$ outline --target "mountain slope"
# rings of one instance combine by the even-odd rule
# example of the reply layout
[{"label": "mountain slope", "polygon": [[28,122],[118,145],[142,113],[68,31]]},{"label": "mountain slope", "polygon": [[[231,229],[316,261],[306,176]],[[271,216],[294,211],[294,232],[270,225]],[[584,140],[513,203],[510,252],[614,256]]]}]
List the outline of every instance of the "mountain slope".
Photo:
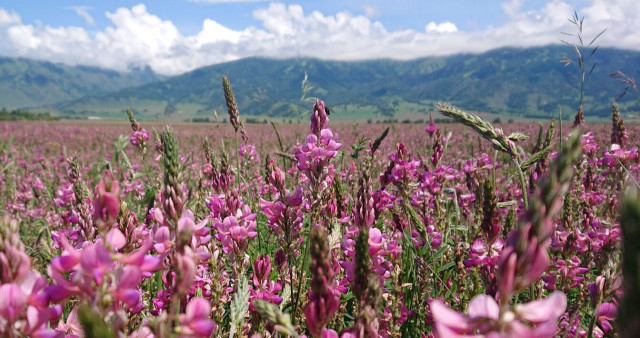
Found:
[{"label": "mountain slope", "polygon": [[92,67],[80,66],[70,66],[43,61],[38,61],[19,58],[10,58],[0,57],[0,107],[11,109],[21,107],[35,107],[75,99],[80,97],[119,90],[165,79],[152,72],[149,68],[134,70],[128,73],[124,73]]},{"label": "mountain slope", "polygon": [[[224,101],[220,76],[227,75],[232,83],[241,113],[245,116],[295,117],[298,112],[308,112],[312,104],[300,102],[302,80],[307,72],[313,88],[309,94],[323,99],[339,112],[366,112],[366,117],[386,117],[411,112],[416,116],[431,110],[434,101],[449,101],[466,109],[512,116],[546,117],[556,116],[559,108],[569,116],[578,109],[579,82],[570,75],[578,71],[575,65],[565,67],[560,61],[566,56],[573,57],[573,51],[565,45],[523,49],[505,48],[484,53],[425,58],[408,61],[380,60],[350,62],[328,61],[306,58],[281,60],[258,58],[250,58],[201,68],[169,79],[115,92],[93,95],[57,104],[49,107],[65,114],[97,114],[109,117],[122,116],[121,110],[130,105],[141,119],[161,115],[168,106],[183,114],[179,117],[210,116],[213,108],[221,112]],[[588,70],[595,61],[598,65],[586,81],[584,103],[587,116],[608,116],[612,102],[624,89],[624,85],[610,78],[609,73],[620,70],[639,79],[640,52],[609,49],[600,49],[585,63]],[[640,110],[639,97],[629,94],[621,102],[624,110]]]}]

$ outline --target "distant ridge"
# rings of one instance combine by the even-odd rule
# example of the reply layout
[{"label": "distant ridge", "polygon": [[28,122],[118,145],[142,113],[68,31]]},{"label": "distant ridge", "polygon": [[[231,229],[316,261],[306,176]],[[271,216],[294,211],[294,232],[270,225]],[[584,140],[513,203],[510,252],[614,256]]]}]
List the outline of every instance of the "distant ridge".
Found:
[{"label": "distant ridge", "polygon": [[[480,54],[465,54],[443,57],[430,57],[407,61],[377,60],[348,62],[319,60],[307,58],[283,59],[249,58],[205,67],[161,81],[150,82],[134,87],[123,88],[101,87],[99,81],[92,82],[92,93],[77,95],[66,94],[69,100],[55,103],[41,102],[50,110],[63,114],[120,117],[122,109],[130,106],[140,118],[152,118],[164,113],[168,105],[181,113],[181,118],[211,116],[212,109],[221,109],[224,102],[221,86],[221,75],[226,74],[232,83],[241,113],[245,116],[276,117],[295,117],[298,113],[309,109],[310,103],[301,103],[301,82],[306,72],[313,88],[308,95],[319,97],[343,111],[362,111],[364,116],[389,117],[399,113],[412,111],[415,117],[430,110],[434,101],[449,101],[466,109],[517,117],[543,117],[556,116],[559,108],[571,115],[578,107],[578,82],[570,74],[578,72],[574,66],[565,67],[560,61],[566,56],[573,57],[571,49],[565,46],[550,46],[537,48],[503,48]],[[640,80],[640,52],[602,48],[598,50],[587,63],[598,62],[591,76],[586,80],[584,104],[587,116],[608,116],[611,104],[622,91],[626,87],[608,76],[617,69]],[[636,94],[630,92],[620,101],[624,111],[640,111],[640,103]],[[123,82],[136,80],[125,77],[134,75],[104,71],[103,77],[120,76]],[[80,71],[78,67],[69,67],[64,74],[71,74],[72,70]],[[27,94],[34,84],[29,84],[21,91]],[[56,73],[43,71],[43,79]],[[0,106],[8,99],[1,93]],[[56,79],[64,84],[65,76],[60,75]],[[5,86],[5,79],[1,77],[0,86]]]},{"label": "distant ridge", "polygon": [[148,67],[137,69],[127,73],[121,73],[111,70],[85,66],[72,66],[44,61],[39,61],[21,58],[0,57],[0,106],[9,109],[40,106],[79,98],[84,96],[117,91],[129,87],[133,87],[156,81],[163,80],[167,78],[156,74]]}]

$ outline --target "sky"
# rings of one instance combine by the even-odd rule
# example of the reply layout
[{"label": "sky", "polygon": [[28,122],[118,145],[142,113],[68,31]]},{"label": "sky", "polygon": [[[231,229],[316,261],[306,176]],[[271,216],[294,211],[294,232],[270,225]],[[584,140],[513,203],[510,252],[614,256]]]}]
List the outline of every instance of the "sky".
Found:
[{"label": "sky", "polygon": [[311,57],[336,60],[355,60],[385,58],[404,60],[428,56],[440,56],[461,53],[479,53],[502,47],[527,47],[561,43],[561,39],[579,44],[577,37],[562,33],[578,34],[578,29],[568,21],[576,12],[584,21],[582,33],[584,45],[588,43],[603,30],[607,31],[594,43],[603,47],[640,50],[640,0],[341,0],[304,0],[276,2],[255,0],[166,0],[162,1],[94,0],[3,0],[0,4],[0,56],[23,57],[75,65],[86,65],[124,71],[149,65],[155,72],[166,75],[175,75],[208,65],[256,56],[283,58],[290,57]]}]

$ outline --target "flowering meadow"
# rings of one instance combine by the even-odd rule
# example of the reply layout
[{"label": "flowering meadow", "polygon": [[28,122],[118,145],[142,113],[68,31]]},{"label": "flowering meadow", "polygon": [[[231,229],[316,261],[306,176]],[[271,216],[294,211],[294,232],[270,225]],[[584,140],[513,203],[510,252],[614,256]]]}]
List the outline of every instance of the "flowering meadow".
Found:
[{"label": "flowering meadow", "polygon": [[616,106],[612,107],[612,125],[585,125],[580,110],[574,123],[517,124],[495,125],[447,104],[437,104],[436,109],[457,124],[399,125],[368,124],[357,126],[330,123],[331,111],[319,100],[313,106],[309,125],[243,125],[229,82],[223,79],[230,124],[179,124],[172,127],[137,121],[128,111],[130,123],[4,122],[0,126],[0,337],[270,337],[274,336],[313,337],[571,337],[636,336],[640,325],[640,203],[637,191],[639,126],[624,124]]}]

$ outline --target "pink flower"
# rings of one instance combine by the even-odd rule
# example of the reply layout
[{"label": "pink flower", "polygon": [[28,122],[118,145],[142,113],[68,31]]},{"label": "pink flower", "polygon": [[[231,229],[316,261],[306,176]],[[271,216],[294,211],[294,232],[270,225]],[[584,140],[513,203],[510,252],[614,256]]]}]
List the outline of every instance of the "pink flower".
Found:
[{"label": "pink flower", "polygon": [[610,150],[606,151],[601,161],[605,164],[611,167],[619,166],[619,162],[624,163],[628,161],[634,160],[638,160],[638,148],[634,147],[631,149],[625,149],[621,148],[618,144],[612,144]]},{"label": "pink flower", "polygon": [[107,234],[105,237],[105,242],[114,250],[118,250],[125,246],[126,244],[126,238],[122,232],[118,229],[116,228],[112,228]]},{"label": "pink flower", "polygon": [[149,140],[149,136],[147,131],[145,129],[141,129],[137,131],[134,131],[132,135],[129,139],[130,143],[134,146],[143,146],[145,142]]},{"label": "pink flower", "polygon": [[253,238],[257,236],[257,232],[255,230],[257,225],[255,220],[257,216],[255,213],[251,213],[249,208],[246,204],[243,208],[239,208],[235,216],[228,216],[221,222],[215,222],[214,227],[219,231],[215,236],[223,245],[223,251],[227,253],[232,251],[236,248],[245,248],[247,244],[245,241],[248,238]]},{"label": "pink flower", "polygon": [[211,312],[211,306],[209,302],[203,298],[197,297],[190,300],[188,304],[186,305],[185,314],[180,315],[180,323],[181,325],[179,329],[182,336],[191,337],[210,337],[216,326],[214,322],[209,319]]},{"label": "pink flower", "polygon": [[71,332],[71,335],[65,335],[69,338],[74,337],[79,337],[82,335],[83,331],[82,327],[77,314],[77,305],[71,311],[68,316],[65,322],[60,321],[57,327],[57,330],[66,333]]},{"label": "pink flower", "polygon": [[280,283],[270,280],[269,276],[271,269],[271,259],[269,255],[260,255],[254,263],[254,273],[252,277],[253,283],[253,287],[250,291],[250,312],[256,311],[253,305],[253,300],[258,299],[276,304],[280,304],[282,302],[282,298],[277,295],[282,289]]},{"label": "pink flower", "polygon": [[369,248],[369,254],[372,256],[383,250],[383,239],[381,231],[377,228],[370,228],[369,231],[369,236],[368,240]]},{"label": "pink flower", "polygon": [[88,275],[92,276],[94,280],[98,285],[103,283],[102,282],[104,274],[111,271],[113,267],[113,263],[109,251],[100,244],[94,244],[92,243],[83,248],[80,263],[82,270]]},{"label": "pink flower", "polygon": [[477,238],[472,244],[470,250],[469,259],[463,261],[463,264],[468,267],[480,265],[491,266],[497,264],[499,257],[501,251],[504,245],[504,241],[499,237],[492,245],[489,249],[483,238]]},{"label": "pink flower", "polygon": [[206,219],[196,224],[195,221],[195,217],[191,211],[187,209],[182,214],[178,221],[177,228],[179,234],[187,232],[186,233],[191,235],[191,243],[195,249],[196,248],[201,245],[206,244],[212,238],[209,234],[210,228],[206,226],[208,222]]},{"label": "pink flower", "polygon": [[4,318],[9,323],[13,323],[21,314],[25,310],[27,303],[27,295],[22,290],[20,286],[12,283],[10,284],[4,284],[0,286],[0,316]]},{"label": "pink flower", "polygon": [[543,300],[538,300],[525,304],[517,304],[513,311],[506,310],[501,312],[500,307],[492,297],[484,294],[475,296],[469,304],[467,316],[451,309],[440,300],[431,301],[430,307],[435,323],[436,334],[441,337],[499,337],[503,336],[524,337],[552,337],[556,332],[558,318],[563,314],[566,307],[566,297],[562,292],[556,291]]},{"label": "pink flower", "polygon": [[431,138],[433,135],[436,131],[438,129],[434,122],[430,118],[430,121],[428,125],[425,130],[429,135]]},{"label": "pink flower", "polygon": [[320,134],[320,139],[314,134],[307,135],[305,143],[297,152],[295,156],[298,161],[298,168],[301,170],[309,170],[313,173],[318,173],[320,169],[326,165],[329,159],[337,156],[337,151],[341,148],[342,144],[337,142],[338,138],[337,134],[334,135],[332,131],[328,129],[323,129]]},{"label": "pink flower", "polygon": [[608,333],[612,331],[613,328],[610,322],[616,319],[617,315],[617,305],[611,302],[607,302],[600,304],[597,310],[596,317],[601,326],[604,333]]},{"label": "pink flower", "polygon": [[141,296],[138,286],[142,280],[142,274],[138,267],[132,266],[127,266],[116,272],[117,287],[112,291],[115,298],[124,303],[131,309],[135,310],[138,308],[142,309]]},{"label": "pink flower", "polygon": [[105,179],[101,180],[95,189],[95,197],[93,201],[94,211],[94,220],[105,222],[114,222],[120,212],[120,190],[119,183],[113,180],[109,171],[105,171]]},{"label": "pink flower", "polygon": [[156,271],[160,265],[161,261],[159,257],[151,255],[146,254],[153,245],[153,240],[149,238],[143,242],[141,247],[137,250],[127,255],[120,256],[119,260],[124,263],[137,266],[143,273],[144,277],[150,277],[152,272]]},{"label": "pink flower", "polygon": [[313,113],[311,116],[311,124],[310,126],[311,132],[317,135],[320,131],[328,126],[329,120],[327,114],[327,110],[323,101],[316,100],[313,109]]}]

